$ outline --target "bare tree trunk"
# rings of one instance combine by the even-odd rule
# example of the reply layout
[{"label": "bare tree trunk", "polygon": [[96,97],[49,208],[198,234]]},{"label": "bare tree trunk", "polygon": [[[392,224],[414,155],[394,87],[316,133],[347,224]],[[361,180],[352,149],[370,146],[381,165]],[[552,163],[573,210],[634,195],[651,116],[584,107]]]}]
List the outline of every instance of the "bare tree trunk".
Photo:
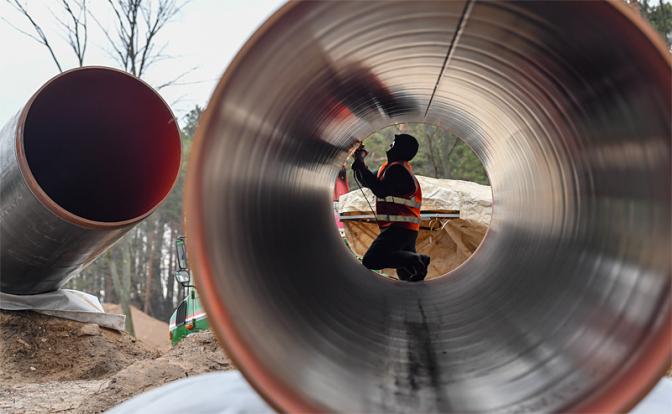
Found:
[{"label": "bare tree trunk", "polygon": [[[105,293],[104,297],[104,301],[108,303],[117,303],[118,299],[115,291],[113,285],[113,279],[110,273],[106,273],[105,276],[105,287],[104,289]],[[109,264],[108,266],[108,270],[109,272]]]},{"label": "bare tree trunk", "polygon": [[[133,296],[136,298],[136,302],[140,301],[144,298],[143,291],[144,293],[143,285],[145,273],[137,263],[143,263],[144,267],[143,254],[144,243],[142,230],[145,226],[145,222],[134,229],[132,237],[129,241],[131,261],[132,286],[133,292]],[[141,309],[144,307],[144,303],[136,303],[137,307]]]},{"label": "bare tree trunk", "polygon": [[96,272],[94,268],[94,271],[91,276],[93,287],[93,291],[96,296],[100,298],[100,297],[102,290],[102,282],[100,274],[99,273],[101,272]]},{"label": "bare tree trunk", "polygon": [[146,259],[146,279],[144,297],[144,305],[143,310],[145,313],[149,313],[150,305],[152,282],[154,271],[153,260],[156,242],[157,225],[158,217],[156,217],[150,220],[147,233],[148,233],[148,253]]},{"label": "bare tree trunk", "polygon": [[166,220],[162,214],[158,219],[158,224],[156,230],[154,253],[152,259],[153,272],[154,276],[152,281],[150,301],[152,310],[152,316],[162,320],[167,320],[172,310],[168,305],[166,299],[167,293],[164,289],[164,280],[162,277],[162,268],[161,264],[163,261],[163,247],[165,240],[164,236],[165,232]]},{"label": "bare tree trunk", "polygon": [[439,178],[443,178],[443,173],[437,163],[436,156],[437,156],[434,148],[433,141],[434,137],[437,133],[438,127],[434,126],[434,130],[431,135],[426,135],[427,140],[429,148],[429,156],[433,166],[434,170],[435,177]]},{"label": "bare tree trunk", "polygon": [[456,137],[455,138],[454,136],[455,140],[453,144],[447,153],[444,157],[447,166],[448,166],[447,170],[447,174],[445,178],[452,178],[453,176],[453,170],[450,165],[450,157],[457,146],[460,140]]},{"label": "bare tree trunk", "polygon": [[175,250],[174,246],[176,235],[176,229],[171,226],[171,233],[169,249],[170,254],[169,257],[167,275],[167,300],[169,304],[171,309],[175,307],[174,298],[175,281],[172,273],[175,266]]},{"label": "bare tree trunk", "polygon": [[130,271],[130,252],[126,245],[121,247],[121,275],[117,268],[117,264],[112,255],[108,255],[108,262],[114,285],[120,300],[122,311],[126,316],[125,330],[131,335],[135,336],[130,303],[131,272]]}]

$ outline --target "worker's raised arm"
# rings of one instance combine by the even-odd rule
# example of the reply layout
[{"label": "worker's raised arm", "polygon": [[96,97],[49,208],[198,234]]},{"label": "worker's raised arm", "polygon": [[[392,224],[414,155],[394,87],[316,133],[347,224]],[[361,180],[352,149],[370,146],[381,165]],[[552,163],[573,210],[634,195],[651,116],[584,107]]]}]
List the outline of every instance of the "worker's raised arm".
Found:
[{"label": "worker's raised arm", "polygon": [[361,186],[369,188],[377,197],[383,197],[386,195],[382,183],[376,176],[376,175],[369,170],[362,159],[356,157],[353,163],[352,168],[354,172],[355,177]]},{"label": "worker's raised arm", "polygon": [[404,196],[411,194],[415,191],[415,183],[412,177],[404,167],[397,165],[388,168],[380,179],[366,167],[363,158],[356,158],[352,166],[356,179],[360,182],[362,186],[369,188],[379,199],[388,196]]}]

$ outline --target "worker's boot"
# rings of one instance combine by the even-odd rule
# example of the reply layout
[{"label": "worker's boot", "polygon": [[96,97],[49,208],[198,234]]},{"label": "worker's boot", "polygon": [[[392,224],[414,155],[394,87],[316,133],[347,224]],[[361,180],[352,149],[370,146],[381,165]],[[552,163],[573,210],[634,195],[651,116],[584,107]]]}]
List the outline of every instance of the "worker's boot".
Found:
[{"label": "worker's boot", "polygon": [[409,281],[412,276],[415,275],[415,270],[410,267],[406,267],[402,268],[398,268],[396,269],[398,278],[403,281]]},{"label": "worker's boot", "polygon": [[398,278],[403,281],[412,281],[424,272],[426,273],[423,266],[422,261],[415,261],[415,262],[405,267],[399,268],[396,269]]},{"label": "worker's boot", "polygon": [[428,267],[430,263],[431,259],[428,255],[419,254],[418,257],[419,266],[414,266],[416,271],[409,277],[409,282],[416,282],[424,280],[426,276],[428,271]]}]

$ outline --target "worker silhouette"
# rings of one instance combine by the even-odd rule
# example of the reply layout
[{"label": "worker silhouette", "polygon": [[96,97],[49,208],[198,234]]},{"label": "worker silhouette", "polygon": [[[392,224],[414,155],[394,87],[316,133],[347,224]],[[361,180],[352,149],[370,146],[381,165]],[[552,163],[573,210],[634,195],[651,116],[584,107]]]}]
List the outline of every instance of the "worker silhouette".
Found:
[{"label": "worker silhouette", "polygon": [[406,281],[414,282],[424,280],[431,257],[416,253],[416,241],[420,225],[420,211],[422,196],[420,185],[413,172],[409,162],[417,153],[419,145],[413,136],[406,134],[398,134],[387,152],[387,160],[380,168],[377,175],[371,172],[366,166],[364,160],[368,154],[363,146],[358,147],[354,155],[355,160],[352,165],[355,177],[364,187],[369,187],[376,197],[376,219],[381,231],[364,256],[362,262],[365,267],[376,270],[387,268],[395,268],[400,279]]}]

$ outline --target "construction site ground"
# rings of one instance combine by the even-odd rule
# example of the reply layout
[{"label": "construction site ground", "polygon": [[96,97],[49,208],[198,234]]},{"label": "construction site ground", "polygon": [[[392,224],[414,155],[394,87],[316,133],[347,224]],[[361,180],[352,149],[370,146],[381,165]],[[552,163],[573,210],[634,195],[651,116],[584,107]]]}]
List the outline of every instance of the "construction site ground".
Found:
[{"label": "construction site ground", "polygon": [[[139,309],[131,305],[131,311],[136,338],[142,341],[146,345],[153,347],[162,352],[168,351],[171,347],[171,342],[168,334],[169,330],[168,323],[156,319]],[[117,314],[123,314],[121,305],[105,303],[102,305],[106,313]]]},{"label": "construction site ground", "polygon": [[[151,388],[182,378],[207,372],[233,369],[231,362],[221,349],[211,332],[200,332],[189,336],[175,347],[162,350],[154,344],[148,344],[125,333],[102,328],[97,325],[82,323],[48,316],[28,311],[0,311],[0,413],[99,413]],[[167,330],[161,334],[167,336]]]},{"label": "construction site ground", "polygon": [[[208,372],[234,369],[229,358],[225,355],[211,332],[201,332],[190,335],[176,346],[162,351],[154,344],[150,344],[127,334],[92,325],[48,316],[28,311],[0,311],[0,414],[73,413],[100,413],[147,390],[181,378]],[[138,320],[136,328],[142,330],[149,322],[157,331],[160,321],[138,318],[133,319]],[[161,346],[163,339],[155,338]],[[672,377],[672,369],[666,374]]]}]

